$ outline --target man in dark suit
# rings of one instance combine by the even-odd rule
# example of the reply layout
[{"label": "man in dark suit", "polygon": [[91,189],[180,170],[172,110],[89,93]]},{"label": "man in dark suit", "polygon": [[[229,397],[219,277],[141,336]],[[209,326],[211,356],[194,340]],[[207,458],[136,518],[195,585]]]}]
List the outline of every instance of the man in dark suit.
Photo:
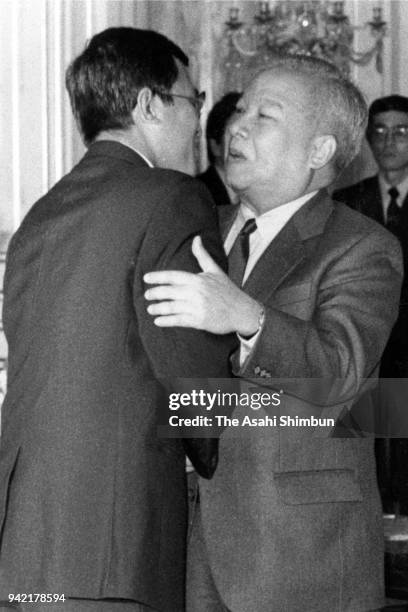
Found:
[{"label": "man in dark suit", "polygon": [[217,205],[228,205],[237,201],[237,196],[233,190],[226,184],[225,173],[225,134],[227,125],[233,114],[241,94],[237,92],[230,92],[225,95],[214,105],[209,114],[206,127],[206,136],[208,157],[210,164],[206,171],[197,177],[207,186],[214,200]]},{"label": "man in dark suit", "polygon": [[[397,95],[391,95],[374,101],[370,106],[368,126],[366,135],[379,169],[378,175],[367,178],[354,185],[335,191],[333,195],[334,199],[346,203],[354,209],[375,220],[395,234],[400,241],[403,253],[405,270],[400,302],[399,315],[383,354],[380,369],[380,378],[408,378],[408,178],[408,98]],[[377,440],[378,473],[384,508],[388,512],[397,511],[408,515],[408,440],[401,438]],[[382,384],[379,399],[381,406],[381,411],[387,422],[380,433],[394,436],[403,431],[407,432],[406,405],[406,394],[401,392],[400,387],[386,387]],[[391,393],[383,389],[390,389]]]},{"label": "man in dark suit", "polygon": [[[301,56],[280,58],[251,82],[237,106],[236,116],[229,127],[227,179],[242,198],[239,209],[226,208],[221,221],[232,281],[218,268],[197,237],[192,247],[203,271],[199,276],[181,272],[157,272],[146,275],[146,282],[159,285],[146,291],[147,300],[166,300],[147,306],[158,326],[185,325],[218,333],[237,332],[241,347],[233,356],[233,366],[243,391],[277,391],[281,399],[277,409],[261,408],[255,413],[239,403],[235,412],[238,426],[227,428],[220,440],[220,462],[213,480],[208,485],[200,478],[200,502],[189,547],[187,605],[188,612],[329,612],[355,612],[381,608],[383,596],[383,535],[381,509],[376,481],[372,438],[332,438],[333,427],[360,391],[363,380],[376,374],[378,362],[397,314],[402,268],[399,246],[395,238],[376,223],[342,205],[335,206],[325,189],[358,150],[365,130],[367,111],[362,95],[336,68],[319,59]],[[258,417],[277,416],[277,423],[245,427],[244,411]],[[331,418],[327,425],[313,426],[312,418]],[[293,417],[292,426],[285,426],[278,416]],[[308,419],[311,426],[296,425],[296,417]]]},{"label": "man in dark suit", "polygon": [[218,237],[215,209],[204,186],[180,171],[194,172],[194,142],[203,98],[193,87],[187,69],[188,59],[177,45],[155,32],[114,27],[95,36],[67,71],[67,89],[88,151],[78,165],[31,208],[9,246],[5,282],[4,325],[9,347],[9,389],[3,406],[0,472],[1,502],[0,599],[7,600],[10,594],[48,594],[59,603],[50,604],[42,597],[21,603],[22,610],[107,611],[142,611],[179,612],[184,609],[185,530],[186,524],[185,449],[198,472],[209,478],[217,463],[215,442],[158,438],[159,413],[169,402],[163,385],[175,377],[226,376],[230,339],[190,330],[159,330],[145,312],[143,275],[147,270],[177,267],[192,271],[199,269],[190,251],[192,237],[199,232],[222,266],[224,255]]}]

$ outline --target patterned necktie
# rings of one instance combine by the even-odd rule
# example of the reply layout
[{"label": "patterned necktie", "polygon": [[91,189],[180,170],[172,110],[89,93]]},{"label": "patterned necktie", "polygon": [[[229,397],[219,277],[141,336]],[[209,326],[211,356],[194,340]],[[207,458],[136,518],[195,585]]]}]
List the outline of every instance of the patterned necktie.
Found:
[{"label": "patterned necktie", "polygon": [[387,218],[386,225],[387,229],[393,233],[398,236],[400,228],[400,221],[402,208],[398,205],[397,201],[399,194],[399,190],[395,187],[391,187],[388,191],[390,198],[389,204],[387,210]]},{"label": "patterned necktie", "polygon": [[237,286],[241,286],[243,279],[249,256],[249,244],[250,234],[255,231],[257,227],[255,219],[252,218],[247,220],[245,224],[240,231],[228,255],[229,273],[229,277]]}]

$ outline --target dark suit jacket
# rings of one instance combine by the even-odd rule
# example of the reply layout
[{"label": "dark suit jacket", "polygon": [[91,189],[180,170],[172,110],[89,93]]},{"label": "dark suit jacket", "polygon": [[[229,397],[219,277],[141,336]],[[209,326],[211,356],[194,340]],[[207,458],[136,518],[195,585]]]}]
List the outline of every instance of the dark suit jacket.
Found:
[{"label": "dark suit jacket", "polygon": [[[383,355],[381,367],[380,376],[385,378],[408,377],[408,195],[404,202],[399,236],[404,258],[404,279],[401,294],[399,315]],[[335,191],[333,195],[334,199],[345,203],[354,209],[384,225],[385,221],[383,213],[381,193],[379,184],[378,176],[372,176],[354,185]]]},{"label": "dark suit jacket", "polygon": [[[383,591],[383,542],[382,517],[376,481],[372,438],[332,438],[330,427],[259,427],[228,428],[221,437],[219,465],[212,481],[200,481],[202,521],[212,573],[217,587],[227,607],[235,612],[264,612],[268,610],[299,612],[355,611],[381,608]],[[374,374],[392,325],[396,317],[402,270],[398,241],[379,225],[341,204],[335,206],[325,191],[321,191],[296,213],[264,252],[247,279],[244,290],[265,305],[265,324],[253,350],[241,368],[234,354],[235,374],[241,378],[242,391],[260,384],[262,392],[284,389],[277,416],[338,418],[364,378]],[[225,208],[222,226],[225,237],[236,211]],[[323,382],[322,389],[328,392],[324,401],[313,396],[313,380]],[[341,383],[336,394],[330,399],[332,381]],[[240,407],[233,413],[238,419],[248,409]],[[266,417],[266,409],[260,409],[251,416]]]},{"label": "dark suit jacket", "polygon": [[78,165],[31,209],[12,240],[8,253],[5,283],[4,325],[9,347],[9,388],[3,407],[0,458],[1,541],[0,558],[0,599],[7,599],[8,593],[49,592],[80,598],[130,598],[164,612],[183,610],[186,499],[185,494],[185,454],[180,439],[160,439],[156,433],[159,414],[169,402],[160,381],[174,377],[226,376],[230,339],[191,330],[158,329],[146,311],[143,276],[147,271],[170,268],[197,271],[198,267],[190,252],[192,236],[200,232],[217,259],[225,265],[214,209],[205,189],[194,179],[176,172],[150,168],[133,150],[116,142],[95,142]]},{"label": "dark suit jacket", "polygon": [[209,190],[213,198],[214,202],[218,205],[227,205],[232,204],[227,190],[223,182],[215,168],[211,164],[207,170],[203,173],[196,177],[205,184]]}]

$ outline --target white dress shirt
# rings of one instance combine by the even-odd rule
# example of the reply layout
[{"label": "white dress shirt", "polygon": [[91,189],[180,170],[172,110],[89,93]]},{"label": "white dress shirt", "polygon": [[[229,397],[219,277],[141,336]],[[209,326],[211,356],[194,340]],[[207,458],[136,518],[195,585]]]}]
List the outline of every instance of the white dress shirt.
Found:
[{"label": "white dress shirt", "polygon": [[406,197],[408,193],[408,176],[404,179],[397,185],[392,185],[387,182],[384,177],[380,173],[379,178],[379,182],[381,194],[382,202],[383,214],[384,222],[387,222],[387,212],[390,201],[389,189],[392,187],[396,187],[399,193],[397,200],[397,205],[401,208]]},{"label": "white dress shirt", "polygon": [[154,166],[148,158],[143,154],[139,151],[133,147],[129,145],[125,145],[127,146],[136,152],[147,164],[150,168],[154,168]]},{"label": "white dress shirt", "polygon": [[[249,208],[241,202],[237,215],[227,236],[224,245],[225,251],[228,255],[240,231],[248,219],[256,217],[257,229],[249,236],[249,256],[243,279],[244,284],[256,263],[268,246],[298,210],[318,192],[314,191],[295,200],[272,209],[258,216]],[[240,341],[240,365],[242,366],[255,344],[261,329],[248,340],[243,338],[238,334]]]}]

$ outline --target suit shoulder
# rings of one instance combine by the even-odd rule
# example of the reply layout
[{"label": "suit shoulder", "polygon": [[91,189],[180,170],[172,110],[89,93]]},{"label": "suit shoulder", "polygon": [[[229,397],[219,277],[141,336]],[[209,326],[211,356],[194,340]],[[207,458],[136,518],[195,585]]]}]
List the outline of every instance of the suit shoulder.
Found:
[{"label": "suit shoulder", "polygon": [[215,205],[208,189],[204,183],[197,178],[180,172],[162,169],[154,169],[153,172],[155,186],[150,195],[157,196],[154,192],[156,188],[161,192],[164,190],[164,197],[160,198],[159,208],[169,210],[178,215],[186,215],[194,217],[211,216],[215,215]]},{"label": "suit shoulder", "polygon": [[[208,197],[208,192],[202,182],[196,178],[178,171],[159,168],[143,167],[145,168],[138,168],[137,171],[126,169],[127,175],[126,186],[127,190],[143,191],[146,196],[150,195],[154,196],[160,194],[166,198],[170,197],[175,193],[183,192],[200,195],[202,198]],[[115,179],[115,183],[119,182],[119,176]]]},{"label": "suit shoulder", "polygon": [[199,173],[196,177],[198,180],[206,182],[208,179],[210,175],[210,166],[203,172]]},{"label": "suit shoulder", "polygon": [[391,249],[400,251],[399,242],[395,236],[379,223],[373,219],[341,202],[336,202],[334,210],[335,220],[335,224],[338,228],[341,225],[345,233],[355,237],[357,240],[361,237],[371,236],[371,239],[379,244],[389,245]]},{"label": "suit shoulder", "polygon": [[171,187],[177,190],[182,189],[180,190],[194,191],[202,194],[206,194],[208,193],[205,187],[204,188],[201,179],[200,181],[200,176],[194,177],[179,171],[157,168],[152,168],[152,174],[156,182],[167,187]]},{"label": "suit shoulder", "polygon": [[197,175],[196,178],[202,183],[206,185],[209,189],[211,192],[211,187],[213,187],[215,183],[217,183],[218,176],[216,172],[211,165],[205,171]]},{"label": "suit shoulder", "polygon": [[[175,221],[177,216],[185,214],[187,210],[192,217],[206,215],[212,207],[212,202],[207,190],[198,180],[182,172],[147,166],[134,166],[115,160],[115,163],[107,167],[105,173],[92,182],[87,181],[93,195],[86,202],[94,202],[95,211],[99,217],[105,213],[109,218],[122,217],[133,219],[137,224],[137,219],[143,226],[143,220],[158,216]],[[75,191],[77,194],[78,176],[73,178],[75,185]]]}]

